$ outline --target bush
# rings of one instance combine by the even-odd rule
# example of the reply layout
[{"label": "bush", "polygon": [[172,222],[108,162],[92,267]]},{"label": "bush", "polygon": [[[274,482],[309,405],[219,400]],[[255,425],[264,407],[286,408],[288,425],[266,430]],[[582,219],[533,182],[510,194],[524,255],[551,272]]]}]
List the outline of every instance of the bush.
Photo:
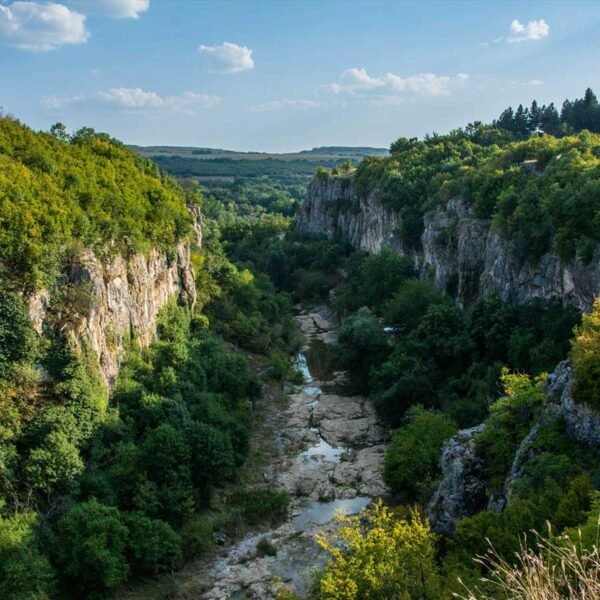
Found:
[{"label": "bush", "polygon": [[434,598],[439,596],[439,582],[435,564],[435,542],[427,521],[416,512],[411,514],[409,519],[398,518],[380,502],[357,517],[339,517],[339,526],[333,540],[319,534],[318,543],[329,557],[322,572],[317,575],[314,596],[320,600],[388,600],[392,598]]},{"label": "bush", "polygon": [[23,300],[15,293],[11,293],[0,287],[0,377],[6,377],[9,373],[9,369],[12,364],[19,361],[30,361],[36,353],[37,337],[30,320]]},{"label": "bush", "polygon": [[587,404],[595,410],[600,411],[600,299],[596,299],[592,312],[582,317],[582,325],[575,330],[575,338],[572,343],[571,358],[575,374],[575,379],[572,391],[573,398],[577,402]]},{"label": "bush", "polygon": [[103,505],[94,500],[73,506],[57,523],[54,534],[53,553],[54,560],[75,593],[84,594],[113,591],[117,586],[127,580],[130,570],[126,555],[129,532],[122,519],[122,515],[116,508]]},{"label": "bush", "polygon": [[185,559],[191,559],[209,550],[213,547],[213,522],[209,517],[198,515],[189,519],[182,528],[181,532],[183,552]]},{"label": "bush", "polygon": [[161,521],[148,518],[142,512],[124,514],[124,522],[129,530],[128,539],[128,556],[132,571],[136,574],[154,576],[161,572],[170,571],[179,565],[182,557],[180,536],[167,524]]},{"label": "bush", "polygon": [[426,500],[434,482],[440,473],[439,463],[444,442],[454,435],[458,429],[455,423],[445,415],[436,411],[426,410],[416,405],[407,412],[405,425],[394,432],[391,443],[386,454],[384,466],[384,478],[393,493],[400,497],[402,501]]},{"label": "bush", "polygon": [[256,488],[252,489],[241,489],[234,492],[230,497],[231,504],[239,508],[244,519],[249,525],[256,525],[262,523],[275,523],[284,519],[287,515],[288,508],[290,503],[290,495],[286,492],[280,491],[276,491],[266,488]]},{"label": "bush", "polygon": [[368,390],[369,373],[372,366],[382,363],[391,350],[388,338],[378,318],[366,307],[362,307],[354,314],[344,320],[338,334],[338,343],[340,348],[339,357],[341,366],[347,370],[354,386],[358,391],[364,392]]},{"label": "bush", "polygon": [[188,435],[192,456],[192,479],[198,488],[202,489],[208,485],[228,480],[232,478],[235,471],[235,465],[234,454],[230,438],[223,432],[210,425],[195,422],[190,428]]},{"label": "bush", "polygon": [[12,600],[47,600],[54,595],[55,574],[46,556],[42,555],[39,549],[37,536],[38,518],[34,513],[24,512],[8,518],[0,518],[0,597]]},{"label": "bush", "polygon": [[490,416],[486,422],[487,427],[476,439],[476,447],[478,455],[482,458],[484,466],[484,474],[489,478],[492,489],[499,489],[503,486],[504,480],[513,461],[516,450],[523,439],[530,431],[532,421],[537,414],[542,404],[544,397],[544,392],[541,386],[546,376],[542,375],[534,380],[526,375],[512,374],[504,370],[501,379],[505,396],[493,404],[490,408]]},{"label": "bush", "polygon": [[385,322],[395,326],[403,333],[407,333],[417,326],[420,320],[432,305],[449,305],[451,300],[439,292],[431,283],[415,279],[408,279],[396,293],[383,307],[383,313]]}]

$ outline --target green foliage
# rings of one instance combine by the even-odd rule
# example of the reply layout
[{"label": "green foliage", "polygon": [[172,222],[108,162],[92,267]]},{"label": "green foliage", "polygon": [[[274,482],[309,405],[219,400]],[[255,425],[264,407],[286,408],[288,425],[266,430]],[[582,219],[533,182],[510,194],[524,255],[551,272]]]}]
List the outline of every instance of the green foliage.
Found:
[{"label": "green foliage", "polygon": [[406,333],[415,328],[430,306],[437,305],[449,305],[451,300],[439,292],[431,283],[413,278],[406,281],[391,298],[385,304],[383,308],[383,315],[386,322],[391,324],[400,331]]},{"label": "green foliage", "polygon": [[342,313],[352,312],[366,305],[378,314],[383,304],[393,296],[399,289],[404,288],[405,281],[414,274],[414,269],[409,259],[399,255],[390,249],[384,249],[378,254],[361,257],[360,263],[351,269],[348,277],[338,289],[335,298],[335,308]]},{"label": "green foliage", "polygon": [[572,390],[574,400],[580,403],[585,403],[598,411],[600,407],[600,300],[596,300],[592,312],[583,316],[581,326],[576,330],[571,351],[571,358],[575,374],[575,380]]},{"label": "green foliage", "polygon": [[377,407],[381,415],[393,426],[398,426],[406,410],[414,404],[420,403],[427,407],[440,407],[456,394],[461,383],[460,379],[470,363],[473,347],[473,343],[465,326],[463,313],[459,309],[451,305],[437,305],[433,304],[428,309],[416,328],[406,336],[400,337],[388,360],[372,371],[371,386]]},{"label": "green foliage", "polygon": [[139,574],[152,576],[164,571],[170,571],[179,565],[182,557],[181,548],[181,540],[178,534],[167,524],[159,520],[153,520],[140,513],[124,514],[124,522],[128,529],[128,553],[130,565],[133,571]]},{"label": "green foliage", "polygon": [[32,512],[22,512],[10,517],[0,518],[0,597],[15,600],[46,600],[54,595],[55,574],[47,558],[40,551],[37,533],[38,523],[38,517]]},{"label": "green foliage", "polygon": [[583,99],[565,100],[559,114],[553,103],[541,106],[534,100],[529,109],[519,105],[515,112],[511,107],[506,109],[494,123],[498,127],[510,132],[519,137],[525,137],[539,131],[553,135],[557,135],[588,130],[600,133],[600,106],[594,93],[589,87],[585,92]]},{"label": "green foliage", "polygon": [[[354,178],[354,191],[362,198],[377,190],[383,203],[393,208],[402,217],[399,238],[405,248],[418,248],[423,227],[423,215],[455,197],[463,197],[479,217],[491,219],[494,227],[509,244],[519,261],[535,263],[547,252],[556,250],[565,261],[577,258],[588,264],[593,258],[596,246],[600,239],[598,225],[600,211],[598,182],[600,178],[600,137],[585,130],[581,123],[587,123],[590,130],[600,133],[600,121],[596,123],[600,108],[590,90],[584,100],[565,104],[562,114],[567,115],[572,111],[586,113],[587,117],[570,117],[560,126],[550,125],[553,106],[540,108],[534,103],[531,113],[520,107],[515,114],[509,109],[493,127],[477,124],[443,135],[426,136],[423,140],[400,140],[392,145],[393,151],[389,157],[368,158],[361,162]],[[550,134],[571,133],[560,139],[550,135],[528,135],[545,127]]]},{"label": "green foliage", "polygon": [[86,594],[110,591],[126,580],[129,573],[129,567],[126,556],[128,530],[116,508],[103,505],[94,500],[73,506],[58,522],[53,545],[53,557],[62,574],[69,582],[69,586],[80,593]]},{"label": "green foliage", "polygon": [[29,362],[35,357],[37,345],[37,337],[30,321],[25,304],[19,295],[0,288],[0,378],[9,376],[11,364],[18,362]]},{"label": "green foliage", "polygon": [[181,529],[181,533],[183,554],[186,559],[191,559],[211,549],[213,545],[213,530],[214,528],[212,520],[206,516],[196,515],[187,521]]},{"label": "green foliage", "polygon": [[384,468],[384,480],[394,494],[404,501],[425,500],[431,492],[432,486],[440,474],[439,463],[443,444],[457,432],[457,426],[446,416],[439,412],[426,410],[419,406],[414,406],[407,412],[405,424],[393,434],[391,443],[386,453]]},{"label": "green foliage", "polygon": [[0,122],[0,250],[3,274],[25,286],[53,283],[63,250],[80,244],[106,253],[146,251],[153,247],[169,249],[188,232],[191,220],[180,188],[171,180],[161,175],[153,163],[140,157],[106,134],[97,134],[91,129],[82,129],[66,140],[55,134],[37,133],[6,116]]},{"label": "green foliage", "polygon": [[194,468],[192,475],[192,479],[197,487],[201,488],[209,484],[230,479],[232,478],[235,471],[235,456],[230,436],[210,425],[199,423],[193,423],[188,433]]},{"label": "green foliage", "polygon": [[504,370],[501,379],[505,395],[490,407],[490,416],[487,420],[485,430],[477,436],[477,454],[482,457],[485,475],[490,479],[490,484],[494,490],[501,487],[512,463],[517,447],[530,430],[531,424],[539,409],[544,398],[544,393],[540,386],[545,376],[539,376],[535,382],[526,375],[512,374]]},{"label": "green foliage", "polygon": [[270,523],[274,524],[280,521],[286,517],[291,498],[285,491],[277,491],[266,488],[253,488],[251,489],[241,489],[237,490],[231,495],[230,500],[231,504],[239,509],[244,520],[251,525],[256,525],[262,523]]},{"label": "green foliage", "polygon": [[354,314],[345,319],[340,328],[338,336],[338,343],[340,348],[339,361],[342,367],[347,370],[352,380],[353,386],[360,391],[366,391],[369,372],[372,366],[380,364],[385,358],[390,350],[387,337],[379,320],[367,307],[363,307]]},{"label": "green foliage", "polygon": [[415,512],[408,518],[398,518],[380,502],[361,515],[350,517],[340,517],[336,534],[337,539],[330,540],[321,534],[318,539],[319,544],[329,556],[324,568],[316,577],[314,597],[320,600],[359,600],[365,598],[376,600],[424,598],[437,598],[440,593],[438,576],[435,561],[434,537],[425,519]]}]

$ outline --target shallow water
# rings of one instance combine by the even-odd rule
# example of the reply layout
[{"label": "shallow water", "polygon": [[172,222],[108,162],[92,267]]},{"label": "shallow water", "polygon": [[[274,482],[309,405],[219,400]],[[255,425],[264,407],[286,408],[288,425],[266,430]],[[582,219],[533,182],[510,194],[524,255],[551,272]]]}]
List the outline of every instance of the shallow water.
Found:
[{"label": "shallow water", "polygon": [[327,381],[332,379],[335,369],[335,352],[331,344],[326,343],[320,339],[313,339],[309,341],[309,346],[305,353],[305,357],[308,370],[310,375],[315,377],[319,381]]},{"label": "shallow water", "polygon": [[342,447],[334,447],[332,446],[321,437],[318,444],[308,448],[300,455],[309,459],[313,457],[322,457],[326,462],[339,463],[342,455],[347,449]]},{"label": "shallow water", "polygon": [[313,502],[304,509],[302,513],[295,517],[292,521],[295,528],[299,531],[305,531],[315,524],[324,524],[333,520],[336,514],[343,513],[349,515],[358,513],[370,503],[371,498],[362,496],[358,496],[352,499],[339,499],[326,503],[318,501]]}]

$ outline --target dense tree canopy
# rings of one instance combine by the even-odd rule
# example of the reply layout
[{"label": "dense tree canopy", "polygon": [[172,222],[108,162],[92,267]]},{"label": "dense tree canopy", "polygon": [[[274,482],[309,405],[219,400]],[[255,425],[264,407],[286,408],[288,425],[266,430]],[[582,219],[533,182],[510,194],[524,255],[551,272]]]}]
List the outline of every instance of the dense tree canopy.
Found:
[{"label": "dense tree canopy", "polygon": [[62,253],[66,248],[78,245],[106,253],[146,251],[153,247],[169,249],[183,236],[187,234],[191,220],[181,188],[171,179],[162,175],[150,160],[144,159],[107,135],[84,128],[67,137],[62,129],[54,128],[52,133],[36,133],[12,118],[0,117],[0,275],[19,279],[27,284],[49,283],[57,273]]}]

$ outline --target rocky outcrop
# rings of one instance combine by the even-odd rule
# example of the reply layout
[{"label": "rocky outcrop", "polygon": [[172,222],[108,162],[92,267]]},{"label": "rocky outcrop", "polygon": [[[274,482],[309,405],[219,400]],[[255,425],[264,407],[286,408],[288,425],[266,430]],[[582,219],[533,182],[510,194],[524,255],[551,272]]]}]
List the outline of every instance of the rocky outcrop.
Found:
[{"label": "rocky outcrop", "polygon": [[484,430],[485,425],[480,425],[475,427],[461,431],[447,442],[444,447],[441,460],[441,466],[443,477],[427,509],[427,513],[432,525],[433,530],[450,536],[454,531],[454,525],[461,517],[473,514],[486,506],[487,499],[481,475],[482,462],[476,453],[475,442],[475,437]]},{"label": "rocky outcrop", "polygon": [[354,195],[352,177],[347,175],[333,178],[324,178],[316,177],[309,186],[307,200],[301,207],[296,226],[300,232],[306,234],[323,234],[330,240],[339,239],[347,241],[357,250],[372,253],[378,253],[385,247],[391,247],[401,252],[400,226],[402,221],[400,215],[382,204],[376,191],[365,198],[359,198]]},{"label": "rocky outcrop", "polygon": [[425,217],[420,250],[406,248],[401,237],[402,220],[399,214],[383,204],[376,189],[363,199],[354,193],[352,175],[338,177],[316,177],[309,187],[308,196],[298,215],[297,230],[304,234],[324,234],[330,239],[344,240],[360,251],[376,253],[387,247],[408,255],[419,270],[422,278],[431,279],[439,289],[455,293],[460,304],[467,305],[476,298],[497,295],[507,302],[522,304],[537,298],[562,300],[584,310],[589,310],[595,296],[600,295],[600,248],[589,265],[578,259],[563,261],[555,252],[549,252],[535,262],[521,260],[512,249],[510,243],[501,238],[488,220],[476,218],[468,204],[462,198],[455,198]]},{"label": "rocky outcrop", "polygon": [[562,361],[548,378],[547,391],[547,397],[545,407],[545,415],[562,418],[565,423],[566,432],[571,438],[580,443],[600,450],[600,415],[585,404],[579,404],[574,401],[571,394],[571,390],[573,382],[573,370],[568,361]]},{"label": "rocky outcrop", "polygon": [[585,404],[578,404],[572,399],[571,391],[574,375],[569,361],[562,361],[549,376],[546,385],[546,398],[541,413],[526,437],[520,442],[502,490],[487,498],[485,484],[481,476],[481,462],[475,451],[475,437],[485,428],[485,424],[461,431],[444,446],[441,462],[443,477],[428,507],[428,514],[435,530],[447,534],[453,534],[455,523],[462,517],[471,515],[487,506],[487,510],[502,511],[510,501],[515,483],[522,477],[528,463],[544,449],[536,446],[541,424],[562,418],[568,436],[580,444],[600,451],[600,415]]},{"label": "rocky outcrop", "polygon": [[114,384],[122,356],[127,342],[134,338],[143,346],[147,346],[154,337],[158,312],[171,298],[177,298],[181,303],[192,306],[196,299],[195,279],[188,244],[182,242],[174,250],[173,256],[168,256],[163,252],[152,250],[146,255],[140,253],[126,260],[122,255],[102,262],[92,251],[85,251],[69,264],[63,288],[72,292],[62,307],[51,306],[51,300],[43,290],[34,294],[29,298],[30,317],[39,333],[44,329],[51,313],[53,322],[81,349],[84,345],[97,353],[102,375],[110,388]]}]

